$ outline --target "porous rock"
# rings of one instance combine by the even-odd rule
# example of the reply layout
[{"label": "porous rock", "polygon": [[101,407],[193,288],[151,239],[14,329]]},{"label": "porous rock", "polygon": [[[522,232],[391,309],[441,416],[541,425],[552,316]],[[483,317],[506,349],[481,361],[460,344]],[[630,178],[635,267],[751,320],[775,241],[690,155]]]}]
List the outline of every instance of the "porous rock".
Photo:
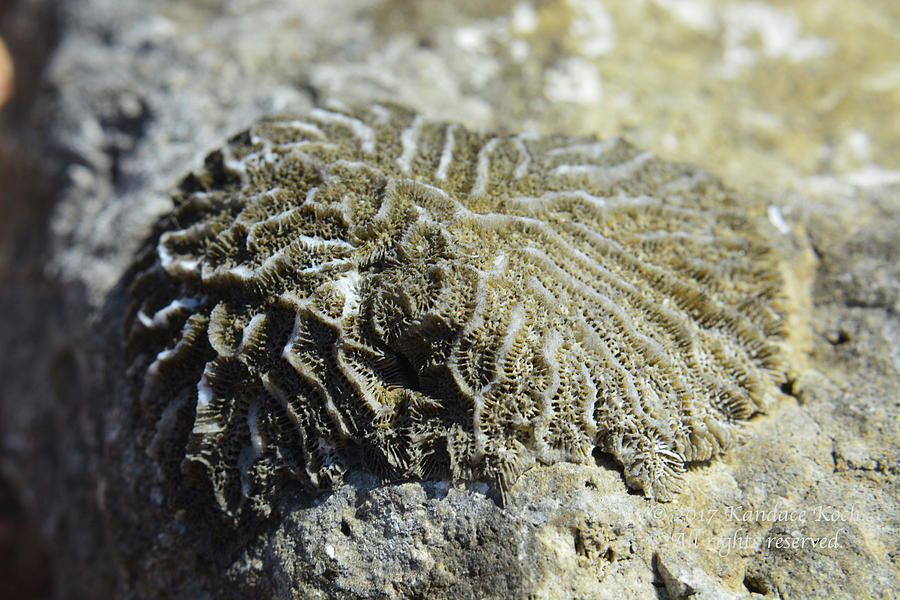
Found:
[{"label": "porous rock", "polygon": [[[0,376],[0,466],[45,536],[57,598],[191,598],[655,598],[697,592],[753,598],[893,598],[900,589],[897,469],[900,425],[896,256],[897,252],[896,104],[890,81],[897,44],[887,3],[860,3],[843,19],[807,2],[698,3],[553,0],[548,2],[348,0],[339,3],[76,0],[16,0],[0,11],[50,15],[16,44],[6,21],[0,25],[21,73],[43,86],[21,85],[2,115],[0,259]],[[266,526],[232,529],[164,505],[166,482],[146,453],[145,422],[136,422],[130,389],[120,384],[121,334],[106,331],[123,309],[111,291],[158,216],[171,209],[167,191],[210,150],[263,115],[296,106],[299,113],[328,95],[359,102],[397,98],[430,116],[482,126],[612,136],[621,131],[640,146],[710,168],[733,184],[766,183],[760,202],[778,228],[773,245],[784,253],[791,308],[790,347],[801,360],[783,388],[791,396],[744,424],[747,442],[683,475],[683,490],[664,506],[625,489],[621,466],[598,455],[599,466],[561,462],[524,471],[499,508],[477,483],[469,487],[417,481],[383,484],[354,470],[334,492],[315,496],[285,486]],[[857,505],[852,522],[784,527],[761,520],[736,521],[728,510],[848,510]],[[844,528],[841,548],[778,548],[766,539],[832,536]],[[25,65],[18,47],[47,56],[39,41],[61,41],[44,70],[43,59]],[[834,51],[812,60],[792,53],[819,37]],[[593,29],[607,45],[604,55],[583,54]],[[715,67],[735,59],[743,66],[730,75]],[[676,22],[700,15],[701,28]]]}]

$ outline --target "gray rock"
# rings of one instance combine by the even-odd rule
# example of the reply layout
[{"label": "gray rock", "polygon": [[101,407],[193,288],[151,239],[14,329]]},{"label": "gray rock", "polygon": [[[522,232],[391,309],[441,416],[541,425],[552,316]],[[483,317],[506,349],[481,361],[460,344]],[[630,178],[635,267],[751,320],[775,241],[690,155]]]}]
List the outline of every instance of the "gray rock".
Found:
[{"label": "gray rock", "polygon": [[[165,511],[145,460],[132,442],[136,434],[116,356],[117,283],[156,218],[169,209],[168,189],[209,150],[266,112],[306,108],[328,96],[350,101],[395,98],[430,116],[472,125],[553,131],[558,121],[571,129],[582,122],[591,104],[543,98],[545,69],[558,79],[579,65],[531,38],[535,52],[522,58],[520,43],[531,17],[508,2],[423,3],[413,19],[397,22],[405,3],[358,0],[340,3],[230,2],[74,0],[58,5],[60,37],[29,110],[20,104],[4,116],[0,179],[11,226],[0,230],[0,342],[6,353],[0,365],[0,427],[3,475],[14,484],[47,538],[59,598],[105,597],[274,598],[650,598],[671,597],[890,598],[900,594],[900,507],[897,466],[900,462],[900,272],[900,189],[889,180],[864,185],[837,174],[814,181],[789,181],[758,193],[782,215],[780,244],[793,312],[789,344],[794,366],[782,400],[747,425],[745,442],[721,461],[690,470],[674,503],[660,504],[629,493],[620,470],[599,455],[597,467],[563,464],[526,471],[502,507],[484,489],[429,481],[385,485],[358,473],[334,493],[315,497],[286,489],[275,520],[232,533],[215,522]],[[555,31],[563,13],[539,13],[536,32]],[[642,116],[650,123],[668,96],[663,89]],[[588,50],[582,30],[559,46]],[[22,2],[18,10],[40,14],[51,2]]]}]

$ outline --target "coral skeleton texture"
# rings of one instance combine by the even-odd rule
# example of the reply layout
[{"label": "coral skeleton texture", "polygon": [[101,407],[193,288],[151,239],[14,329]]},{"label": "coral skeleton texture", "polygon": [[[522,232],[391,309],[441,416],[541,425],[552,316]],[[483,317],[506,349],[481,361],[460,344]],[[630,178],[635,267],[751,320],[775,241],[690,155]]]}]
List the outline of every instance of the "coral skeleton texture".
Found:
[{"label": "coral skeleton texture", "polygon": [[209,491],[224,514],[267,513],[282,482],[299,481],[316,490],[336,486],[350,469],[362,467],[391,480],[433,478],[486,481],[502,494],[533,464],[563,461],[591,464],[595,448],[622,464],[627,484],[658,500],[676,493],[686,464],[714,458],[738,440],[741,422],[763,409],[783,374],[779,298],[782,286],[774,253],[756,224],[727,189],[700,169],[665,162],[622,141],[469,131],[459,124],[432,123],[401,107],[373,106],[365,109],[317,108],[305,115],[268,117],[208,156],[203,169],[186,177],[175,194],[175,205],[131,270],[124,345],[137,416],[146,425],[143,446],[159,467],[159,476]]}]

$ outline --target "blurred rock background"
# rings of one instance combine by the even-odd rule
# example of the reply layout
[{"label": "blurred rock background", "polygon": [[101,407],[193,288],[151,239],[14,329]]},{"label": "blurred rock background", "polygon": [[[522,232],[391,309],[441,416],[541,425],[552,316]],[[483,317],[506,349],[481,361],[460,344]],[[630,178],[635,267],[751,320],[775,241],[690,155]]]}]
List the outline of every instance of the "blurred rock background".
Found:
[{"label": "blurred rock background", "polygon": [[[24,257],[40,255],[39,247],[49,206],[49,195],[38,189],[40,179],[34,156],[23,147],[23,121],[33,103],[46,59],[54,44],[54,19],[49,4],[22,5],[8,2],[0,5],[0,308],[4,342],[14,340],[16,335],[29,332],[13,324],[21,316],[23,307],[13,296],[36,281],[33,263],[26,267]],[[0,474],[0,598],[18,598],[29,600],[49,598],[52,591],[52,574],[45,537],[41,535],[40,519],[26,511],[21,499],[22,484],[5,468]],[[0,361],[0,377],[8,377],[9,369],[18,366],[8,350]],[[0,420],[7,416],[0,411]]]},{"label": "blurred rock background", "polygon": [[[70,597],[174,595],[228,597],[414,597],[420,595],[655,598],[670,597],[894,598],[898,595],[900,416],[900,6],[895,0],[769,0],[341,0],[337,2],[286,0],[8,0],[0,6],[0,34],[13,64],[0,56],[0,241],[0,473],[1,597]],[[621,136],[668,159],[699,164],[769,207],[783,247],[797,317],[792,332],[796,366],[783,404],[748,428],[748,443],[720,463],[691,472],[679,506],[685,510],[718,509],[720,516],[706,523],[661,512],[626,491],[615,469],[559,468],[535,473],[504,513],[472,491],[413,484],[381,487],[363,477],[317,506],[296,506],[276,529],[229,556],[178,554],[185,541],[175,527],[128,540],[104,471],[115,453],[116,399],[109,394],[95,334],[104,325],[106,297],[154,219],[169,207],[166,191],[210,149],[263,113],[309,106],[333,98],[348,102],[390,99],[412,106],[432,118],[461,121],[473,127]],[[842,551],[774,551],[756,547],[727,553],[674,542],[680,534],[719,539],[738,533],[778,533],[777,527],[721,519],[725,507],[843,506],[854,501],[865,508],[866,520],[850,524]]]}]

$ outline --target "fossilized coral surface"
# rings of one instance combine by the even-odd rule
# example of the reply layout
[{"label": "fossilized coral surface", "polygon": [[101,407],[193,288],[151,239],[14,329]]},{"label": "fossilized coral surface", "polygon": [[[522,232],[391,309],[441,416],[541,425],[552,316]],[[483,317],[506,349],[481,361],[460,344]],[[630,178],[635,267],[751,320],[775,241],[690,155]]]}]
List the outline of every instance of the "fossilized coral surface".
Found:
[{"label": "fossilized coral surface", "polygon": [[617,458],[630,485],[663,500],[676,491],[686,463],[711,459],[735,442],[740,422],[762,408],[781,373],[779,283],[773,252],[728,191],[699,170],[664,162],[621,141],[475,133],[459,125],[430,123],[401,108],[377,106],[361,111],[313,109],[308,115],[265,119],[208,157],[204,170],[186,177],[175,196],[175,207],[132,270],[125,333],[135,409],[146,426],[145,448],[160,466],[160,476],[196,486],[207,480],[224,512],[267,511],[279,483],[291,478],[321,489],[337,484],[347,470],[361,465],[389,478],[442,478],[487,480],[503,491],[530,465],[557,461],[590,462],[595,447]]}]

